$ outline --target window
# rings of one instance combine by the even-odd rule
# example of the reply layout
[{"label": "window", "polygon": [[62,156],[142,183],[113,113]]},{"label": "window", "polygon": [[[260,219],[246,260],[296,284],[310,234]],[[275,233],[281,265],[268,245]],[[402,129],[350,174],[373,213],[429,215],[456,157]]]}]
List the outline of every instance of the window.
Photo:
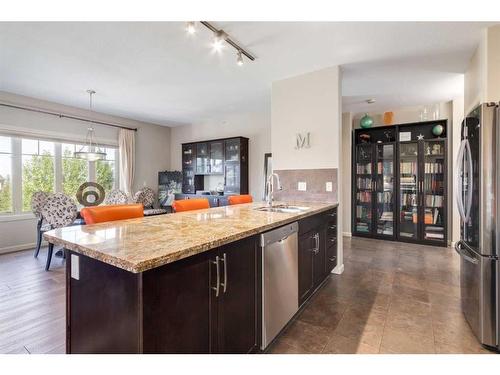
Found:
[{"label": "window", "polygon": [[9,213],[13,212],[12,203],[12,152],[11,139],[7,137],[0,136],[0,214]]},{"label": "window", "polygon": [[54,192],[55,182],[54,153],[54,143],[38,140],[26,139],[22,139],[22,211],[31,211],[31,199],[34,192],[39,191]]},{"label": "window", "polygon": [[82,183],[89,181],[95,181],[101,184],[107,192],[117,186],[118,177],[117,168],[118,153],[117,149],[109,146],[105,149],[106,154],[106,160],[94,162],[89,162],[74,157],[75,151],[79,151],[84,145],[73,143],[62,143],[41,139],[20,138],[0,135],[0,215],[9,214],[18,214],[31,211],[31,199],[34,191],[63,192],[75,198],[77,190]]},{"label": "window", "polygon": [[106,160],[98,161],[96,163],[96,182],[103,186],[105,191],[109,191],[116,186],[116,165],[115,161],[116,157],[116,149],[108,148],[105,149],[106,155]]},{"label": "window", "polygon": [[66,194],[74,197],[80,185],[89,180],[89,163],[82,159],[75,158],[74,153],[82,148],[82,145],[74,144],[62,144],[62,191]]}]

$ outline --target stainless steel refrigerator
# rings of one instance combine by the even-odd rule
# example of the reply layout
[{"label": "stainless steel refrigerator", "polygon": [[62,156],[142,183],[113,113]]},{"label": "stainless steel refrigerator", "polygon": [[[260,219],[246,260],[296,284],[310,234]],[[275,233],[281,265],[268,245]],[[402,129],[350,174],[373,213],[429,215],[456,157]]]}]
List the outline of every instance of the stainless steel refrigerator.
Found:
[{"label": "stainless steel refrigerator", "polygon": [[499,349],[500,323],[499,307],[500,293],[499,282],[500,218],[500,133],[499,106],[495,104],[482,104],[469,113],[463,121],[461,129],[461,139],[455,175],[457,190],[456,194],[461,223],[461,238],[455,247],[461,258],[460,271],[461,301],[463,313],[479,341],[486,346]]}]

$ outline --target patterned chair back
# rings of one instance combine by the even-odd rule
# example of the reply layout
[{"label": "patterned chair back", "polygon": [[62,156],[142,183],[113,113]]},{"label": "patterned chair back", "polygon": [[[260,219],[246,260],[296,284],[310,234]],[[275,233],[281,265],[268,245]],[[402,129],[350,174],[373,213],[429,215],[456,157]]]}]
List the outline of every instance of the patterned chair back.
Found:
[{"label": "patterned chair back", "polygon": [[144,208],[152,208],[154,204],[155,198],[155,194],[153,189],[149,187],[144,187],[144,188],[135,193],[134,197],[133,199],[134,203],[139,203],[143,204]]},{"label": "patterned chair back", "polygon": [[128,202],[128,198],[126,194],[122,191],[119,189],[113,189],[107,194],[106,195],[105,202],[103,202],[107,205],[118,205],[127,204]]},{"label": "patterned chair back", "polygon": [[52,229],[64,227],[73,223],[77,216],[77,206],[72,198],[62,193],[55,193],[48,196],[42,208],[42,214],[47,223],[51,225]]},{"label": "patterned chair back", "polygon": [[50,194],[50,193],[45,192],[41,191],[37,191],[32,194],[31,204],[32,212],[34,213],[36,217],[41,218],[42,216],[42,209],[45,202]]}]

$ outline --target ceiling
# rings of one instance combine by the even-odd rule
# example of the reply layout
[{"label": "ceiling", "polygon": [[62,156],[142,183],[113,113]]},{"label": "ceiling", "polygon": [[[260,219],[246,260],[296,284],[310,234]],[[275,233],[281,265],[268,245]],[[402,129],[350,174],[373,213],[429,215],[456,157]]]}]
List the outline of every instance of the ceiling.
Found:
[{"label": "ceiling", "polygon": [[257,57],[253,63],[246,60],[242,67],[237,66],[235,51],[228,46],[219,54],[211,50],[211,32],[199,25],[196,35],[186,35],[183,22],[83,23],[16,23],[2,22],[0,26],[0,90],[83,108],[88,106],[87,88],[97,90],[94,109],[100,112],[171,126],[186,124],[208,119],[223,119],[228,114],[269,110],[271,85],[273,81],[334,65],[342,65],[344,74],[343,84],[344,110],[355,112],[365,111],[365,100],[372,97],[378,101],[368,109],[374,110],[448,100],[463,93],[463,74],[480,38],[480,30],[489,24],[483,23],[432,23],[280,22],[214,22]]}]

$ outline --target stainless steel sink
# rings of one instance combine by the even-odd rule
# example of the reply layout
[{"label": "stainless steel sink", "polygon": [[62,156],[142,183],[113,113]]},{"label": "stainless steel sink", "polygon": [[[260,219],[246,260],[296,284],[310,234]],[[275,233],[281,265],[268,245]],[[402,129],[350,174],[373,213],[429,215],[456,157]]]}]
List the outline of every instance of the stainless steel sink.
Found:
[{"label": "stainless steel sink", "polygon": [[297,206],[295,206],[283,204],[280,204],[280,205],[260,207],[259,208],[255,208],[255,210],[262,211],[272,212],[289,213],[299,213],[307,210],[311,207]]}]

